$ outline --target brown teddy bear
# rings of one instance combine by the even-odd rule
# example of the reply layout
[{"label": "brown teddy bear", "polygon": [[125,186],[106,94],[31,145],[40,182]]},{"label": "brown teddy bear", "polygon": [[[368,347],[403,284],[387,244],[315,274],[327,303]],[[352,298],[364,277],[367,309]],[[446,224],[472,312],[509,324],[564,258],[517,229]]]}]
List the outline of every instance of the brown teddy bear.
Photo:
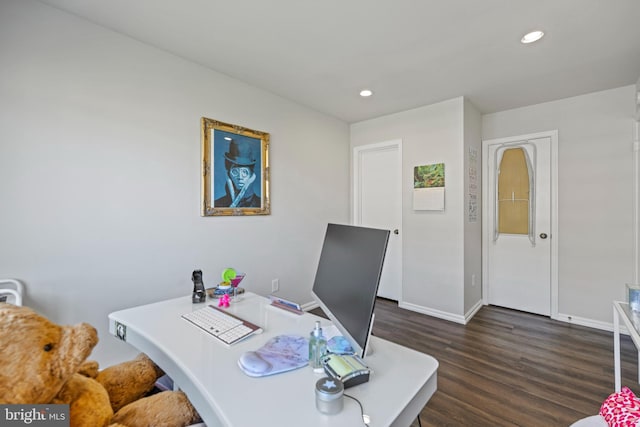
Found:
[{"label": "brown teddy bear", "polygon": [[156,381],[163,373],[146,355],[141,354],[135,359],[99,371],[97,362],[85,361],[98,341],[97,330],[85,322],[74,326],[59,326],[29,308],[0,302],[0,404],[69,404],[70,422],[71,427],[102,427],[106,426],[147,427],[183,427],[197,422],[201,419],[182,391],[165,391],[148,396]]}]

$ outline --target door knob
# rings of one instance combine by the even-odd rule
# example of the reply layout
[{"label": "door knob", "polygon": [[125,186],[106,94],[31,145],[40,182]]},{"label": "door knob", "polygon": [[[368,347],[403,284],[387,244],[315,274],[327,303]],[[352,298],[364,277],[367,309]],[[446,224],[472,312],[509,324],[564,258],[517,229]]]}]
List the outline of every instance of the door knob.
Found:
[{"label": "door knob", "polygon": [[542,233],[538,236],[542,239],[545,239],[549,236],[545,233]]},{"label": "door knob", "polygon": [[400,234],[399,233],[399,230],[398,229],[394,229],[393,233],[396,235]]}]

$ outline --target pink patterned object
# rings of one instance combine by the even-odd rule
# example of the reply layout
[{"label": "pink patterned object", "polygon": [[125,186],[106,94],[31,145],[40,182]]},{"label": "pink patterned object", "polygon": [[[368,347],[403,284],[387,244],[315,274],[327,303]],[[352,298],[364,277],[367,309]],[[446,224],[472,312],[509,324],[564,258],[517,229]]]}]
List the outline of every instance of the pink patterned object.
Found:
[{"label": "pink patterned object", "polygon": [[622,387],[621,391],[610,395],[603,403],[599,413],[605,420],[609,427],[637,427],[640,420],[640,401],[628,387]]},{"label": "pink patterned object", "polygon": [[218,305],[218,307],[229,307],[230,305],[230,298],[228,294],[224,294],[219,300]]}]

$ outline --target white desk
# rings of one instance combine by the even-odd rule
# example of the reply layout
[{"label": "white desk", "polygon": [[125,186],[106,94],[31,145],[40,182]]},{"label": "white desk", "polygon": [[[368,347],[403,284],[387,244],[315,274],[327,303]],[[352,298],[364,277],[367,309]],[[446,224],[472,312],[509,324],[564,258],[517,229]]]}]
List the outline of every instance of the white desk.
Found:
[{"label": "white desk", "polygon": [[[286,334],[308,335],[318,317],[308,313],[301,316],[269,306],[269,300],[251,293],[245,293],[240,301],[232,303],[228,310],[262,327],[265,332],[228,347],[179,316],[183,314],[201,308],[204,304],[192,304],[190,295],[183,297],[115,312],[109,315],[109,331],[116,336],[116,322],[126,326],[126,342],[145,353],[161,367],[188,396],[208,427],[229,426],[275,425],[279,427],[294,426],[307,426],[348,427],[362,425],[360,409],[355,401],[345,398],[343,411],[335,415],[324,415],[315,408],[315,383],[323,375],[315,373],[308,367],[267,377],[253,378],[244,374],[237,365],[237,360],[244,352],[258,349],[274,336]],[[365,359],[372,372],[370,382],[347,389],[345,393],[355,397],[363,404],[365,414],[370,416],[372,427],[395,426],[409,426],[436,390],[438,362],[432,357],[372,336],[373,354]],[[216,300],[208,300],[206,304],[216,304]],[[328,325],[328,320],[322,319],[324,325]]]},{"label": "white desk", "polygon": [[[628,303],[615,301],[613,302],[614,309],[613,315],[614,331],[614,367],[615,391],[618,392],[621,390],[621,370],[620,347],[620,320],[621,318],[631,337],[636,349],[640,350],[640,334],[639,332],[640,324],[640,313],[632,311]],[[638,352],[638,361],[639,365],[638,372],[639,377],[638,381],[640,382],[640,351]]]}]

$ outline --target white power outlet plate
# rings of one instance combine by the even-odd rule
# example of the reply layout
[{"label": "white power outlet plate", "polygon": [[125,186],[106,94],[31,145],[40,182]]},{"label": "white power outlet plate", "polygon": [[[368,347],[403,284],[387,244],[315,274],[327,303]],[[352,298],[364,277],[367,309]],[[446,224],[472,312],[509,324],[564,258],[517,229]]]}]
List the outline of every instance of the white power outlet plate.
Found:
[{"label": "white power outlet plate", "polygon": [[279,289],[279,279],[273,279],[272,282],[272,292],[277,292]]}]

